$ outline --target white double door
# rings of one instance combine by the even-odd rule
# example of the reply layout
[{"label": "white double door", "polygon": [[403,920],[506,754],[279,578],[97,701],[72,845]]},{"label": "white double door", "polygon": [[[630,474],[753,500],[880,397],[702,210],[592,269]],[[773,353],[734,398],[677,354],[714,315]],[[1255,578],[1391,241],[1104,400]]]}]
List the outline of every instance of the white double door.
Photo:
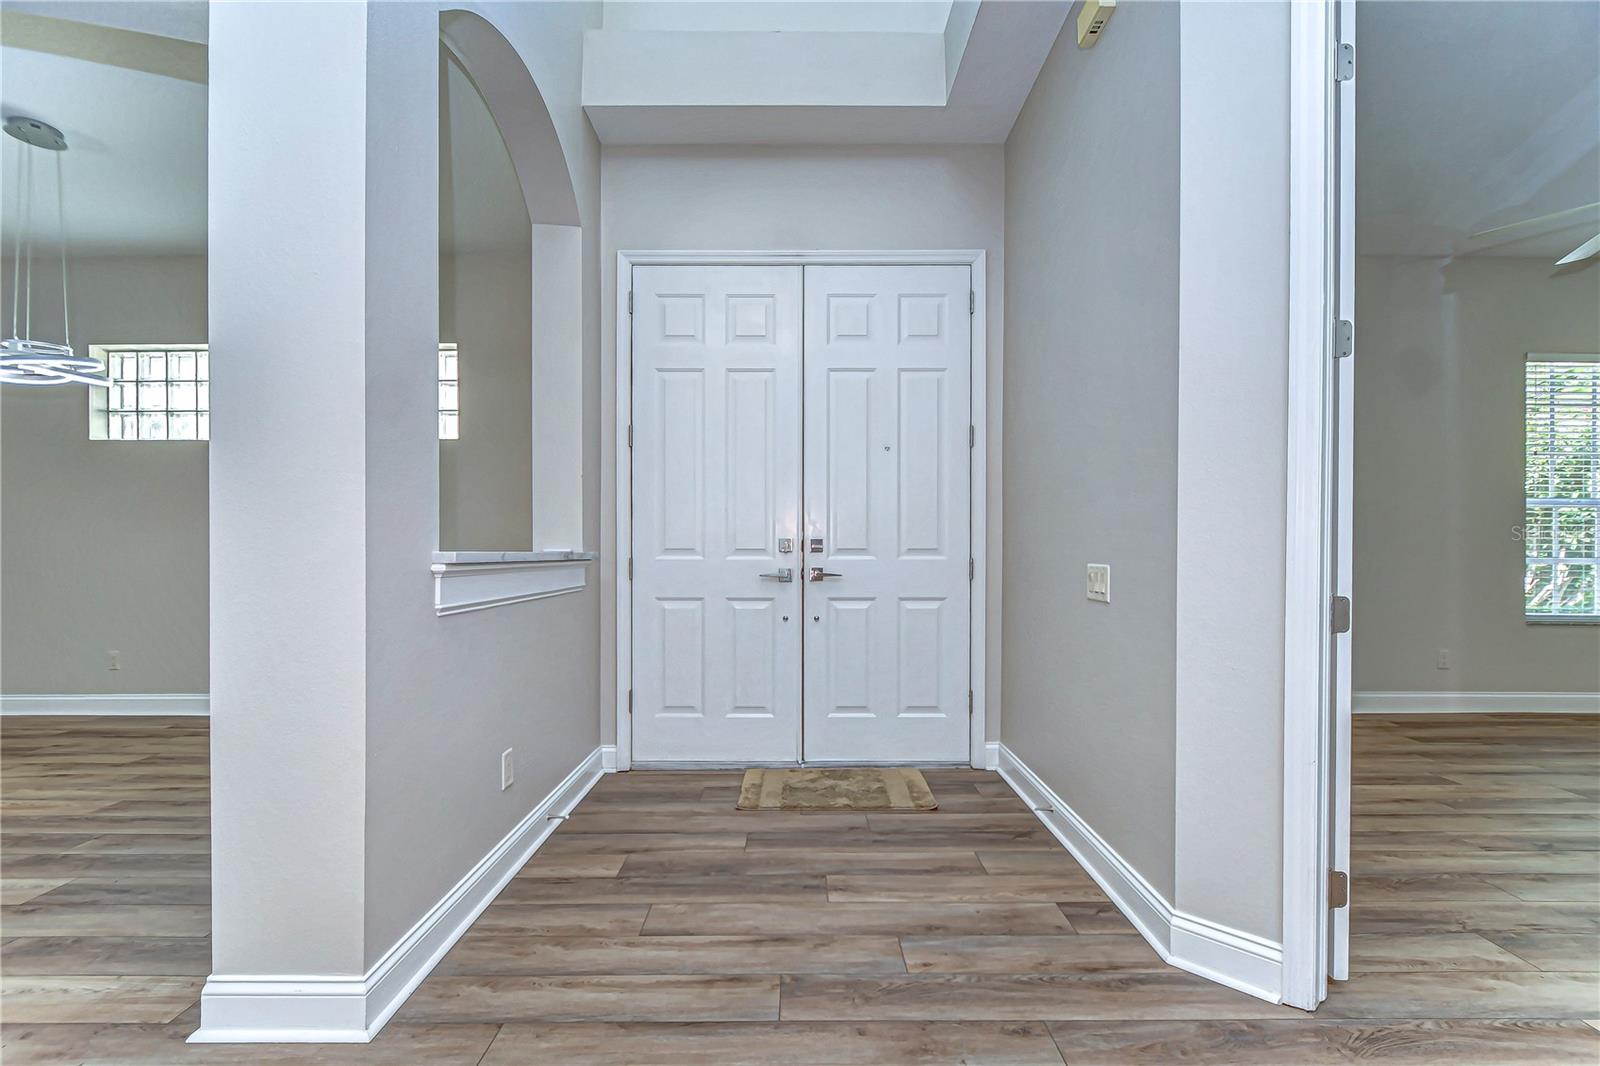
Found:
[{"label": "white double door", "polygon": [[632,328],[633,758],[641,762],[966,763],[969,759],[970,540],[970,268],[963,266],[686,266],[635,267]]}]

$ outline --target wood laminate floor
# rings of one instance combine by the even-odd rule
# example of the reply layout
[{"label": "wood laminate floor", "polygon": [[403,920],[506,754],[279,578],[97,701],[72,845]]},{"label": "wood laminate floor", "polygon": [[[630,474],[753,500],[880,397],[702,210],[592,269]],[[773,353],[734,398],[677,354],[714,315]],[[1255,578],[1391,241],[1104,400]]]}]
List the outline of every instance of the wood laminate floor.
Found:
[{"label": "wood laminate floor", "polygon": [[1360,718],[1356,733],[1353,980],[1338,987],[1315,1016],[1263,1003],[1165,966],[996,775],[960,769],[927,772],[942,807],[934,814],[735,813],[738,774],[638,772],[604,778],[369,1046],[186,1046],[209,961],[206,721],[199,719],[7,718],[0,722],[0,972],[5,1066],[33,1063],[693,1064],[1096,1063],[1597,1063],[1600,1051],[1600,721],[1578,717]]}]

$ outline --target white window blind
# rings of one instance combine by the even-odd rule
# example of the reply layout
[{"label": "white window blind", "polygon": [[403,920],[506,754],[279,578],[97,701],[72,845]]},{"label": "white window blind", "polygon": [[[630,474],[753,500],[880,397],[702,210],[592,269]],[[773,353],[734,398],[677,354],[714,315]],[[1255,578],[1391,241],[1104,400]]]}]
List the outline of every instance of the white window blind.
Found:
[{"label": "white window blind", "polygon": [[1525,552],[1524,599],[1526,616],[1531,619],[1600,621],[1600,550],[1596,550],[1600,524],[1600,355],[1550,355],[1529,353],[1525,367]]}]

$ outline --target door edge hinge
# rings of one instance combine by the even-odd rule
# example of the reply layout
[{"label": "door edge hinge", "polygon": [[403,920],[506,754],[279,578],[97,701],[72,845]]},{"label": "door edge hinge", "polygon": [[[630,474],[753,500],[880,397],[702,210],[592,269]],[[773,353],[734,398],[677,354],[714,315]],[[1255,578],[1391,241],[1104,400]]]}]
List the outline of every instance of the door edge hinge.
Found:
[{"label": "door edge hinge", "polygon": [[1348,596],[1336,595],[1332,597],[1330,609],[1330,628],[1332,633],[1336,635],[1349,633],[1351,629],[1352,602]]},{"label": "door edge hinge", "polygon": [[626,570],[627,574],[627,578],[630,582],[633,578],[633,557],[629,556],[627,560],[627,565]]},{"label": "door edge hinge", "polygon": [[969,582],[975,579],[975,558],[969,556]]},{"label": "door edge hinge", "polygon": [[969,315],[975,315],[976,299],[975,290],[969,290]]},{"label": "door edge hinge", "polygon": [[1328,903],[1329,909],[1342,909],[1349,904],[1349,874],[1339,870],[1328,870]]},{"label": "door edge hinge", "polygon": [[631,422],[627,427],[627,448],[632,449],[634,445],[634,434]]},{"label": "door edge hinge", "polygon": [[634,314],[634,294],[632,290],[629,290],[627,297],[627,310],[629,315]]},{"label": "door edge hinge", "polygon": [[1355,73],[1355,47],[1352,43],[1338,42],[1335,46],[1334,79],[1337,83],[1353,80]]},{"label": "door edge hinge", "polygon": [[631,688],[627,692],[627,713],[631,716],[633,712],[634,702],[634,694]]},{"label": "door edge hinge", "polygon": [[975,424],[969,424],[969,449],[975,448],[976,438]]},{"label": "door edge hinge", "polygon": [[1334,337],[1334,355],[1335,359],[1353,356],[1354,346],[1354,328],[1352,320],[1340,319],[1335,322]]},{"label": "door edge hinge", "polygon": [[968,707],[969,717],[973,716],[975,712],[975,695],[973,690],[969,688],[967,703]]}]

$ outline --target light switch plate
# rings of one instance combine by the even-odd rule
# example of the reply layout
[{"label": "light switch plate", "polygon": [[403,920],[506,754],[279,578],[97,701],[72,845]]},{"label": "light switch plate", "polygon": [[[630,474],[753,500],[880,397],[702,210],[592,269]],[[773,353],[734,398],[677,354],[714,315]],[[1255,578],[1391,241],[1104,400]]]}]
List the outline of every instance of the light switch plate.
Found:
[{"label": "light switch plate", "polygon": [[1110,603],[1110,569],[1109,564],[1095,564],[1091,563],[1087,565],[1086,582],[1086,596],[1089,600]]}]

